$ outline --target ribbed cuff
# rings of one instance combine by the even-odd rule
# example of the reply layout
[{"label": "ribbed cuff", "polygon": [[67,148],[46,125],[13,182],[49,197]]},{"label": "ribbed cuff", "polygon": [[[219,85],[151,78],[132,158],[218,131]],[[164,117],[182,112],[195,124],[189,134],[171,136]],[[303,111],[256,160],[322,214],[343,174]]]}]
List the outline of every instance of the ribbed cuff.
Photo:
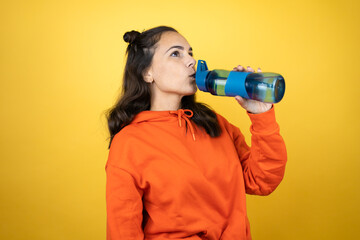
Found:
[{"label": "ribbed cuff", "polygon": [[279,129],[279,127],[276,121],[275,115],[274,104],[271,109],[263,113],[255,114],[254,114],[247,112],[248,116],[249,116],[252,123],[251,128],[251,130],[256,132],[265,134],[267,133],[271,133]]}]

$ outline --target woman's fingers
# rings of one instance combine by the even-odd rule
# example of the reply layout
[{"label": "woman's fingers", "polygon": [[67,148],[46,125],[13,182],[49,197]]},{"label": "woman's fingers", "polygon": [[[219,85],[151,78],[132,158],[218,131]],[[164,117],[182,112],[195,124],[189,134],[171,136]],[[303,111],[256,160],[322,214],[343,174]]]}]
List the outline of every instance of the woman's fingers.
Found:
[{"label": "woman's fingers", "polygon": [[[233,68],[233,71],[248,72],[255,72],[255,70],[249,66],[246,67],[246,68],[240,65],[237,65],[239,66]],[[261,72],[263,71],[259,68],[258,67],[257,72]]]},{"label": "woman's fingers", "polygon": [[255,72],[254,69],[249,66],[247,66],[247,72]]},{"label": "woman's fingers", "polygon": [[239,65],[236,67],[235,66],[233,70],[235,71],[246,72],[245,68],[243,66]]}]

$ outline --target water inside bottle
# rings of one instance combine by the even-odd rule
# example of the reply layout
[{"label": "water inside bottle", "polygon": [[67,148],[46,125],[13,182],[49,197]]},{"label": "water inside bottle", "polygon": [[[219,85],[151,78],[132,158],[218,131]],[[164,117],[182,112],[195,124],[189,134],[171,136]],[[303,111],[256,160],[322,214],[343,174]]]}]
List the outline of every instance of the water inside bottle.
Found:
[{"label": "water inside bottle", "polygon": [[225,96],[225,85],[230,71],[224,70],[212,70],[207,77],[206,86],[207,89],[211,94],[221,96]]},{"label": "water inside bottle", "polygon": [[271,73],[252,73],[247,76],[245,82],[245,87],[248,94],[250,98],[258,101],[275,103],[279,102],[282,98],[284,94],[285,90],[285,82],[282,76],[275,73]]}]

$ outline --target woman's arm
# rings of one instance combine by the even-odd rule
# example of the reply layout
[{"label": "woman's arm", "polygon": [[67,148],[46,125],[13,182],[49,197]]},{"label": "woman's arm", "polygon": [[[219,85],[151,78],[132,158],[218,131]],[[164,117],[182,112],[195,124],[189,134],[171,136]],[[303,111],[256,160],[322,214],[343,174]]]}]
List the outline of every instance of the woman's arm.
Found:
[{"label": "woman's arm", "polygon": [[248,114],[252,122],[250,129],[252,135],[250,149],[246,144],[243,135],[239,132],[236,136],[235,141],[243,171],[246,190],[247,194],[267,195],[274,191],[284,177],[285,167],[287,160],[287,154],[284,141],[279,132],[279,127],[275,119],[274,107],[268,111],[260,114]]},{"label": "woman's arm", "polygon": [[129,146],[126,136],[118,136],[120,135],[114,137],[110,148],[108,160],[105,167],[106,171],[106,194],[107,216],[107,240],[119,240],[123,239],[142,240],[144,239],[144,235],[142,227],[143,215],[143,204],[142,200],[143,194],[143,189],[139,187],[136,183],[132,169],[129,164],[134,154]]},{"label": "woman's arm", "polygon": [[[271,193],[280,183],[284,175],[286,162],[287,162],[287,154],[284,141],[279,132],[279,127],[275,118],[274,106],[270,103],[265,103],[249,99],[245,99],[238,96],[234,97],[238,102],[247,112],[252,122],[250,130],[252,134],[251,141],[251,148],[246,143],[244,137],[238,128],[232,126],[234,130],[234,140],[238,153],[243,170],[246,191],[248,194],[267,195]],[[255,71],[250,67],[245,68],[239,65],[232,70],[236,71],[253,72]],[[261,72],[260,67],[257,72]]]},{"label": "woman's arm", "polygon": [[106,173],[107,177],[106,186],[107,221],[107,240],[111,240],[134,239],[132,240],[144,239],[143,231],[141,226],[143,217],[142,213],[143,209],[142,196],[142,191],[137,188],[131,175],[125,171],[110,164],[106,164]]}]

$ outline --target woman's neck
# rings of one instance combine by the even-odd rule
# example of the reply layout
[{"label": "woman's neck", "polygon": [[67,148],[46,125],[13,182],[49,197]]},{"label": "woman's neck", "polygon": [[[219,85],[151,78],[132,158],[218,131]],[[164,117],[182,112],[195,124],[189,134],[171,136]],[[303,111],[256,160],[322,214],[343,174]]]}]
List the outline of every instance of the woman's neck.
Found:
[{"label": "woman's neck", "polygon": [[154,94],[152,97],[151,102],[151,106],[150,110],[153,111],[175,111],[179,109],[181,105],[181,102],[182,96],[180,96],[176,94]]}]

